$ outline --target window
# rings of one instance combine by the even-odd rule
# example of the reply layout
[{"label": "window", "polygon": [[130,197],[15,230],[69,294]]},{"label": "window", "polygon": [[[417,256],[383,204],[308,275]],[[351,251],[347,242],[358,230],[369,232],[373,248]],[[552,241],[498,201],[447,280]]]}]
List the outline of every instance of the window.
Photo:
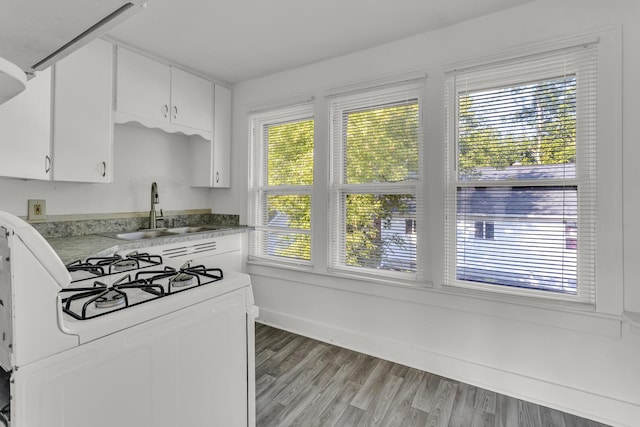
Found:
[{"label": "window", "polygon": [[446,280],[452,285],[567,298],[593,303],[595,283],[595,160],[596,50],[593,44],[453,71],[448,76],[448,123],[447,164],[448,170],[446,242],[447,259]]},{"label": "window", "polygon": [[385,274],[412,279],[418,278],[416,220],[421,217],[421,200],[418,194],[421,170],[420,152],[421,136],[421,84],[412,84],[335,97],[330,100],[332,149],[331,164],[331,222],[330,267],[351,272]]},{"label": "window", "polygon": [[475,221],[475,237],[478,239],[494,239],[494,225],[493,221]]},{"label": "window", "polygon": [[405,222],[405,234],[416,234],[416,220],[414,219],[406,219]]},{"label": "window", "polygon": [[311,105],[302,105],[254,114],[251,118],[251,142],[249,190],[250,196],[249,222],[255,229],[250,240],[250,256],[278,261],[308,264],[311,258],[311,189],[313,182],[314,123]]}]

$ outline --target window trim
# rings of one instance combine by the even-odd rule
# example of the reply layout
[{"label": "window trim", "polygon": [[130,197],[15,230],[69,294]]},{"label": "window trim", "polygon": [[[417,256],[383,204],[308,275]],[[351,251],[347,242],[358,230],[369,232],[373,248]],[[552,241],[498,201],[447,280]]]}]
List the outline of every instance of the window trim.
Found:
[{"label": "window trim", "polygon": [[280,106],[249,113],[249,137],[248,199],[248,223],[253,229],[249,241],[248,260],[263,260],[268,263],[307,268],[311,267],[313,252],[308,261],[300,259],[271,255],[258,250],[265,245],[264,241],[266,237],[262,235],[261,231],[271,231],[282,233],[308,234],[313,241],[311,225],[308,230],[304,229],[283,228],[266,224],[264,214],[267,210],[265,206],[268,202],[268,196],[291,195],[302,195],[310,197],[310,217],[313,211],[312,203],[313,183],[309,185],[286,185],[272,186],[268,185],[268,176],[267,161],[268,143],[264,134],[264,126],[276,124],[308,120],[315,120],[312,102],[305,102],[284,106]]},{"label": "window trim", "polygon": [[[479,56],[466,52],[447,64],[427,63],[412,72],[389,73],[372,79],[363,73],[338,82],[330,87],[307,85],[294,91],[288,90],[280,97],[260,98],[252,104],[236,107],[246,115],[240,129],[249,129],[247,117],[255,113],[308,102],[314,103],[317,165],[314,172],[316,185],[313,190],[312,226],[315,237],[312,249],[313,265],[309,266],[276,263],[263,259],[249,259],[248,272],[279,279],[284,275],[296,282],[390,298],[400,298],[409,293],[408,302],[415,301],[411,288],[424,296],[424,304],[449,307],[461,303],[465,310],[486,315],[495,314],[497,309],[509,319],[533,323],[543,320],[545,325],[575,328],[574,316],[594,322],[615,320],[624,309],[624,293],[623,260],[628,258],[623,252],[622,155],[622,29],[619,24],[581,33],[567,33],[547,39],[535,38]],[[576,302],[541,298],[537,295],[513,295],[449,286],[444,279],[444,229],[446,209],[443,194],[446,188],[444,140],[449,129],[442,106],[444,101],[445,73],[491,62],[498,62],[528,54],[551,51],[594,41],[598,41],[598,141],[606,141],[605,149],[597,150],[598,168],[606,173],[599,174],[597,184],[599,203],[597,207],[596,306]],[[325,215],[328,204],[329,147],[326,142],[329,138],[328,99],[333,96],[422,79],[429,76],[425,84],[425,103],[423,112],[425,151],[431,154],[425,161],[423,185],[429,216],[424,215],[418,226],[419,248],[428,264],[424,281],[412,282],[382,278],[362,278],[348,274],[342,275],[328,268],[328,222]],[[478,300],[496,305],[487,311],[479,310]],[[239,153],[249,152],[250,138],[245,136],[247,144]],[[561,316],[540,316],[540,310]],[[594,324],[590,325],[581,330],[592,332]],[[522,315],[522,307],[530,310],[527,315]],[[251,203],[250,198],[247,202],[249,214]]]},{"label": "window trim", "polygon": [[[346,258],[345,248],[337,242],[344,241],[341,230],[345,228],[344,199],[351,194],[410,194],[415,197],[416,209],[415,219],[418,225],[426,220],[425,206],[424,167],[425,142],[424,131],[424,102],[425,80],[424,73],[420,78],[393,84],[371,87],[352,92],[338,93],[328,97],[329,121],[329,212],[330,240],[328,244],[327,270],[334,274],[357,278],[378,277],[382,280],[396,280],[400,283],[423,283],[426,269],[423,263],[418,262],[421,256],[422,250],[419,236],[420,232],[412,234],[416,240],[416,271],[412,273],[345,265],[339,261]],[[410,105],[415,100],[418,106],[418,175],[415,180],[409,180],[399,183],[370,183],[350,184],[344,182],[345,170],[343,151],[345,141],[342,126],[342,117],[345,112],[380,108],[386,105]]]},{"label": "window trim", "polygon": [[[526,63],[548,55],[587,46],[591,46],[599,57],[599,37],[589,36],[583,38],[580,44],[568,44],[554,48],[532,49],[529,53],[503,57],[499,60],[491,60],[462,67],[451,68],[446,77],[445,99],[446,135],[446,159],[444,243],[445,253],[444,282],[443,287],[457,288],[490,293],[499,293],[516,296],[534,297],[544,300],[562,300],[595,306],[597,288],[595,271],[591,271],[591,280],[584,291],[578,287],[576,295],[552,292],[544,289],[522,288],[457,279],[457,198],[455,193],[460,188],[479,186],[492,188],[501,187],[541,186],[558,185],[558,180],[505,180],[499,181],[470,179],[460,180],[457,173],[458,149],[458,93],[485,89],[485,81],[460,89],[456,87],[455,78],[457,73],[482,72],[498,69],[502,71],[502,67],[520,63]],[[486,80],[491,82],[493,87],[507,87],[555,77],[544,70],[536,70],[531,74],[521,73],[508,75],[499,80],[490,77]],[[579,148],[576,153],[576,177],[565,180],[562,184],[569,185],[592,187],[593,192],[598,185],[595,169],[592,176],[584,173],[584,167],[581,158],[584,148]],[[599,136],[595,136],[593,141],[588,143],[586,150],[597,150]],[[594,259],[581,260],[579,256],[576,268],[580,271],[589,260],[596,264]],[[593,235],[581,240],[592,239],[597,240],[595,224],[586,224],[593,229]],[[600,124],[599,114],[593,115],[591,125]],[[578,135],[583,131],[584,124],[577,124],[576,131]],[[576,96],[579,110],[582,96],[579,91]],[[582,68],[577,68],[568,73],[579,75]],[[602,78],[598,69],[594,74],[597,82]],[[598,98],[594,99],[595,105],[599,105],[600,88],[597,89]],[[597,194],[593,205],[598,208]],[[603,59],[599,58],[595,62],[598,64]],[[582,217],[578,211],[578,222]],[[578,189],[578,198],[582,197]],[[594,257],[596,248],[592,248]]]}]

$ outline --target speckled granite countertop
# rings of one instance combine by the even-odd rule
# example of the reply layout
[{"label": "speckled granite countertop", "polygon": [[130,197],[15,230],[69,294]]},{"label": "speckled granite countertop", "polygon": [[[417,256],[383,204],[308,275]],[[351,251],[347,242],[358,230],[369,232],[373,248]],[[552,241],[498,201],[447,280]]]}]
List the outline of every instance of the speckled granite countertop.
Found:
[{"label": "speckled granite countertop", "polygon": [[113,216],[106,214],[95,217],[79,215],[73,215],[73,217],[42,222],[32,222],[31,224],[49,243],[65,264],[92,256],[107,256],[119,251],[125,251],[154,246],[239,233],[247,231],[250,227],[239,225],[239,215],[219,214],[213,214],[208,210],[193,210],[189,211],[177,211],[164,215],[163,225],[168,228],[191,226],[208,226],[217,228],[193,233],[172,235],[133,241],[116,238],[115,233],[125,233],[148,228],[148,218],[145,213],[127,213]]},{"label": "speckled granite countertop", "polygon": [[83,259],[89,256],[103,256],[110,255],[118,251],[127,250],[133,250],[141,248],[174,243],[179,242],[202,239],[230,234],[246,232],[249,228],[245,226],[229,226],[222,229],[172,236],[166,236],[135,241],[129,241],[98,234],[92,234],[62,237],[45,237],[54,250],[65,264],[79,259]]}]

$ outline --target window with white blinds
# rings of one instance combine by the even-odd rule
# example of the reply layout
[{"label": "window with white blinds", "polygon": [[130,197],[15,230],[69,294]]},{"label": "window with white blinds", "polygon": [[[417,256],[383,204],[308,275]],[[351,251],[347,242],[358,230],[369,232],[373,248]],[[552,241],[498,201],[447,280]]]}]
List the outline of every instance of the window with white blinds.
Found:
[{"label": "window with white blinds", "polygon": [[419,277],[422,263],[417,262],[417,229],[422,218],[422,200],[418,191],[422,171],[421,164],[421,100],[422,82],[350,94],[333,96],[329,101],[331,118],[331,220],[330,269],[392,276],[415,280]]},{"label": "window with white blinds", "polygon": [[596,96],[597,52],[595,43],[578,46],[450,72],[447,78],[447,152],[446,229],[445,236],[446,266],[445,277],[448,284],[520,294],[530,294],[593,303],[595,298],[596,157]]},{"label": "window with white blinds", "polygon": [[305,264],[309,264],[311,257],[311,191],[313,183],[314,120],[311,103],[252,114],[251,119],[251,141],[249,189],[249,222],[254,228],[250,238],[250,257]]}]

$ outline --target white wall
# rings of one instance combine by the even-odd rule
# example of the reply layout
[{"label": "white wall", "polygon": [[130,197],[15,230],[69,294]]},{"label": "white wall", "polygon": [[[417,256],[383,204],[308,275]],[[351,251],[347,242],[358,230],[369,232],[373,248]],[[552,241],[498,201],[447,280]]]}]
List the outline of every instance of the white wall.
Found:
[{"label": "white wall", "polygon": [[187,137],[179,134],[167,134],[159,130],[144,128],[135,124],[115,125],[114,140],[114,178],[112,184],[92,184],[27,180],[0,178],[0,209],[22,216],[27,215],[27,199],[47,199],[47,215],[120,213],[127,212],[142,212],[150,210],[150,187],[153,180],[158,183],[160,199],[160,207],[167,211],[172,210],[203,209],[211,208],[209,190],[201,188],[193,188],[189,186],[190,167]]},{"label": "white wall", "polygon": [[[416,289],[377,282],[367,282],[331,276],[319,270],[309,273],[250,264],[257,304],[264,322],[515,396],[616,425],[636,425],[640,417],[640,329],[622,321],[622,309],[640,312],[640,201],[635,184],[640,182],[640,169],[636,164],[640,156],[640,129],[635,124],[640,113],[640,25],[640,3],[636,0],[540,0],[523,6],[451,27],[282,73],[238,84],[234,87],[233,158],[232,193],[215,193],[214,198],[228,209],[241,213],[241,222],[246,222],[248,110],[324,95],[326,90],[416,71],[427,71],[426,126],[430,175],[430,239],[442,243],[443,139],[444,67],[452,63],[497,55],[527,45],[590,33],[606,27],[622,27],[624,80],[607,82],[613,87],[622,84],[622,154],[615,145],[602,141],[599,149],[625,167],[599,171],[603,180],[612,184],[600,194],[605,203],[614,202],[613,213],[599,224],[603,247],[614,248],[614,255],[600,252],[598,267],[598,306],[594,313],[565,306],[541,306],[521,300],[508,300],[489,295],[464,293],[442,288],[442,254],[436,250],[426,262],[432,265],[434,288]],[[328,134],[317,125],[318,144],[327,144]],[[326,111],[319,110],[315,121],[327,123]],[[324,160],[315,162],[321,176],[326,176]]]}]

